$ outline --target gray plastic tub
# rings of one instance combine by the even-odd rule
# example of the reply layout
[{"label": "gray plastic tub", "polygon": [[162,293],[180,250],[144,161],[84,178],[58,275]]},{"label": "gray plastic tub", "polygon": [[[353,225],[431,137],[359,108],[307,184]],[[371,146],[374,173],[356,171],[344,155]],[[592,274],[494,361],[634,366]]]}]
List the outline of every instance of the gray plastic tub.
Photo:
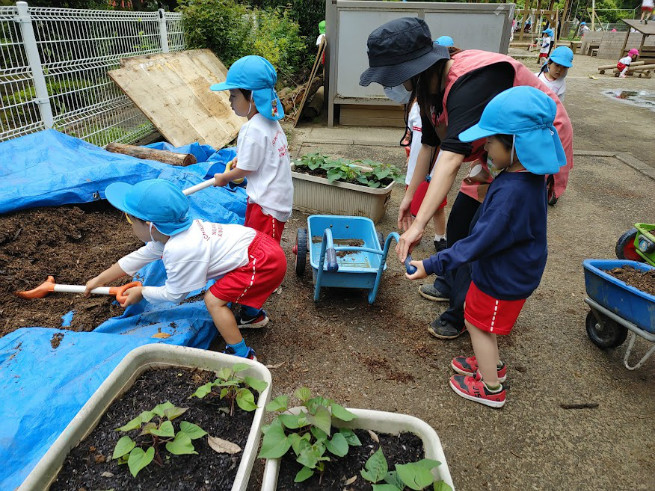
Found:
[{"label": "gray plastic tub", "polygon": [[126,355],[68,425],[41,459],[19,488],[20,491],[47,489],[55,479],[68,453],[91,433],[113,401],[129,389],[143,372],[151,368],[182,367],[217,371],[224,367],[230,367],[237,363],[249,364],[249,369],[239,373],[245,376],[251,376],[265,381],[269,385],[260,395],[252,426],[242,456],[232,490],[241,491],[246,489],[252,468],[258,449],[265,406],[270,398],[272,381],[270,371],[262,364],[246,359],[205,350],[162,344],[151,344],[136,348]]},{"label": "gray plastic tub", "polygon": [[[412,433],[421,438],[424,447],[425,457],[439,461],[442,464],[435,468],[438,479],[443,480],[454,489],[454,487],[440,440],[434,429],[422,420],[415,417],[403,414],[371,410],[346,408],[358,417],[348,423],[335,418],[331,419],[333,426],[355,429],[371,430],[375,432],[395,435],[407,432]],[[261,491],[276,491],[281,459],[266,459]],[[289,410],[295,414],[305,408],[296,407]]]},{"label": "gray plastic tub", "polygon": [[292,171],[292,177],[294,189],[293,208],[302,212],[324,214],[362,216],[370,218],[375,223],[379,222],[383,217],[392,192],[393,182],[382,188],[375,188],[342,182],[329,183],[328,179],[303,173]]}]

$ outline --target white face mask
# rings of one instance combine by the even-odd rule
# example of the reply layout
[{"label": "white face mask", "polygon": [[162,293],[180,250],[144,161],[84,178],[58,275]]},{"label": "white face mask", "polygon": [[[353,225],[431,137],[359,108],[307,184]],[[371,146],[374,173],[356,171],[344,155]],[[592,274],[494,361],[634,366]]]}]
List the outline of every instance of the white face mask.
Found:
[{"label": "white face mask", "polygon": [[410,100],[411,96],[411,91],[408,91],[402,84],[394,87],[384,87],[384,91],[386,96],[390,99],[398,103],[403,104],[408,104]]},{"label": "white face mask", "polygon": [[156,241],[153,236],[152,233],[153,224],[154,223],[150,222],[149,227],[149,233],[150,237],[153,242]]}]

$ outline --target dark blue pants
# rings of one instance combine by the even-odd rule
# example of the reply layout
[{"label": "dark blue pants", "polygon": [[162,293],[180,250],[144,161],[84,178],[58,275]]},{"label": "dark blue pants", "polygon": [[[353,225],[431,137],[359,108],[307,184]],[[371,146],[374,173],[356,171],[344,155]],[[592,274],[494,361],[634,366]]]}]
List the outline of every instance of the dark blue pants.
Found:
[{"label": "dark blue pants", "polygon": [[[458,328],[464,328],[464,303],[471,280],[471,271],[470,264],[465,264],[458,268],[449,271],[442,277],[437,277],[434,283],[435,288],[445,294],[449,294],[450,302],[448,310],[441,314],[441,319]],[[480,203],[476,200],[460,192],[457,196],[449,215],[447,225],[447,244],[450,248],[454,243],[468,236],[479,215]]]}]

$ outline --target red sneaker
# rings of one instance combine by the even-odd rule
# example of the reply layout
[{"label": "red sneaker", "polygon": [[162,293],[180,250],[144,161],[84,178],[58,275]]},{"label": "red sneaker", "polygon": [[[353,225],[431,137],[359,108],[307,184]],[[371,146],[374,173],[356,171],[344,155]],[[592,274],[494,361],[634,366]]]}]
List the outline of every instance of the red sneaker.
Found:
[{"label": "red sneaker", "polygon": [[462,375],[456,375],[451,377],[449,382],[452,389],[460,396],[466,399],[486,405],[491,407],[498,408],[502,407],[505,403],[506,397],[506,390],[501,386],[501,390],[497,392],[493,392],[489,391],[481,380],[477,380],[473,377]]},{"label": "red sneaker", "polygon": [[[453,358],[451,365],[454,371],[460,374],[474,377],[478,369],[478,364],[475,356],[467,358],[463,356]],[[502,367],[496,369],[498,378],[501,383],[506,380],[507,368],[503,362]]]}]

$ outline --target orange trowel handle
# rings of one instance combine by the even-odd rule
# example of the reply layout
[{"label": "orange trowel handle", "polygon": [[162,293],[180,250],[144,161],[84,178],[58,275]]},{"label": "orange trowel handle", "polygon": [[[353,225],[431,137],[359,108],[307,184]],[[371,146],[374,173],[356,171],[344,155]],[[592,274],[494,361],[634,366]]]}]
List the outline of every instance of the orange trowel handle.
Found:
[{"label": "orange trowel handle", "polygon": [[134,287],[138,287],[143,286],[141,282],[136,281],[117,287],[110,287],[109,292],[111,295],[115,295],[117,301],[118,301],[122,306],[127,299],[127,297],[124,292],[129,289]]}]

